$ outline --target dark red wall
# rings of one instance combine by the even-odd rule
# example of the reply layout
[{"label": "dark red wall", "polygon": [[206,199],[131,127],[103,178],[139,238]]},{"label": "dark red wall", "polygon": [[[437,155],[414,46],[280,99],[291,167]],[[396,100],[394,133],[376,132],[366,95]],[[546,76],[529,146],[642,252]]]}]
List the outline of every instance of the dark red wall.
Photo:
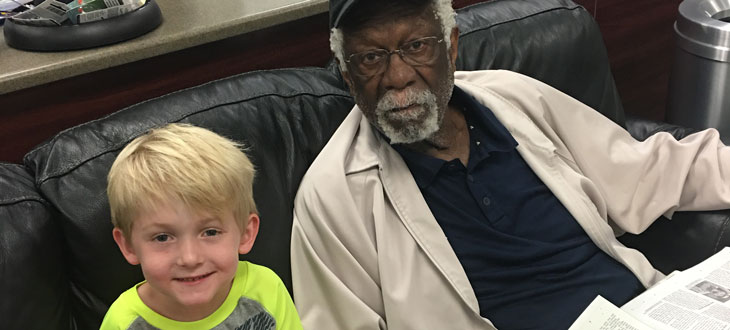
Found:
[{"label": "dark red wall", "polygon": [[681,0],[573,0],[590,11],[596,19],[602,32],[609,56],[614,77],[627,114],[648,119],[664,120],[668,83],[675,45],[673,27]]}]

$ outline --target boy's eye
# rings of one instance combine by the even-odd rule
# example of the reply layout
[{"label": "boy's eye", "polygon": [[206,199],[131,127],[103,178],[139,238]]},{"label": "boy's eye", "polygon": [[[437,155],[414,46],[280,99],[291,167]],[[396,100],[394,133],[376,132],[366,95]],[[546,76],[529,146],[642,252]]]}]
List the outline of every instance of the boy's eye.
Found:
[{"label": "boy's eye", "polygon": [[221,233],[219,232],[221,231],[214,229],[208,229],[204,231],[204,236],[215,236]]},{"label": "boy's eye", "polygon": [[165,234],[160,234],[155,236],[154,236],[153,240],[157,241],[158,242],[165,242],[169,240],[169,235]]}]

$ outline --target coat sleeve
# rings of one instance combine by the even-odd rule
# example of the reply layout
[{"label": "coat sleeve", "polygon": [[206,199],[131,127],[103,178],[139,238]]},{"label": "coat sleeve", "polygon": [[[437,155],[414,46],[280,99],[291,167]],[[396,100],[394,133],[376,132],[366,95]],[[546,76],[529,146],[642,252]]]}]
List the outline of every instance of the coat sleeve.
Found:
[{"label": "coat sleeve", "polygon": [[386,329],[383,311],[382,295],[380,290],[376,251],[372,223],[368,225],[359,210],[368,210],[368,206],[362,203],[362,196],[354,197],[338,173],[317,188],[307,183],[306,177],[301,186],[295,202],[291,247],[292,273],[295,304],[300,314],[304,329]]},{"label": "coat sleeve", "polygon": [[[710,129],[696,133],[678,141],[666,132],[657,133],[642,142],[636,140],[624,129],[589,107],[546,84],[525,76],[520,76],[511,83],[497,87],[499,94],[512,95],[510,99],[518,108],[526,109],[533,120],[548,137],[574,161],[583,173],[598,189],[603,197],[608,216],[624,230],[634,233],[642,232],[656,219],[662,215],[669,217],[677,210],[716,210],[730,207],[730,148],[723,145],[716,130]],[[516,91],[520,91],[520,97],[516,97]]]}]

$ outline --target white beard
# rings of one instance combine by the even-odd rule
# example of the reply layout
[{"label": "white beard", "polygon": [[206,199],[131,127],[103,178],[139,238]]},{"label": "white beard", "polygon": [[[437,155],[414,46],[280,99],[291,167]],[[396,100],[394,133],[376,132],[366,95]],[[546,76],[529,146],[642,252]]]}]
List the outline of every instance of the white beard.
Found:
[{"label": "white beard", "polygon": [[[400,95],[393,91],[386,92],[376,104],[367,102],[357,89],[350,89],[362,112],[374,126],[390,140],[392,144],[407,144],[432,140],[441,128],[443,119],[453,92],[454,84],[454,77],[452,73],[440,84],[433,91],[428,89],[420,90],[413,88],[406,89],[404,94]],[[412,105],[415,107],[406,111],[395,111]]]},{"label": "white beard", "polygon": [[[414,89],[406,89],[403,97],[396,97],[393,91],[386,92],[378,102],[375,110],[376,124],[379,129],[390,139],[392,144],[402,143],[406,144],[413,143],[425,140],[439,130],[443,113],[439,111],[437,103],[437,98],[435,94],[428,90],[418,91]],[[412,105],[411,109],[398,111],[398,110]]]}]

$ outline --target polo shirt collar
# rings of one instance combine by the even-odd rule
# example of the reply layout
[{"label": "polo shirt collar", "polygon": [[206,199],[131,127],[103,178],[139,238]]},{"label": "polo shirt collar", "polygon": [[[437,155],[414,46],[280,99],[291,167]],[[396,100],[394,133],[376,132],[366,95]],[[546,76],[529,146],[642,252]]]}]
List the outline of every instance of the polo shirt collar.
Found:
[{"label": "polo shirt collar", "polygon": [[[455,86],[449,104],[457,107],[463,110],[468,124],[475,128],[470,130],[470,157],[479,155],[485,159],[491,152],[508,152],[516,147],[517,143],[506,128],[499,122],[493,112],[464,91]],[[458,159],[446,161],[409,149],[403,145],[393,144],[394,149],[402,156],[420,189],[430,185],[446,163],[461,163]],[[481,152],[476,153],[474,147],[474,137],[481,139],[482,145]]]}]

